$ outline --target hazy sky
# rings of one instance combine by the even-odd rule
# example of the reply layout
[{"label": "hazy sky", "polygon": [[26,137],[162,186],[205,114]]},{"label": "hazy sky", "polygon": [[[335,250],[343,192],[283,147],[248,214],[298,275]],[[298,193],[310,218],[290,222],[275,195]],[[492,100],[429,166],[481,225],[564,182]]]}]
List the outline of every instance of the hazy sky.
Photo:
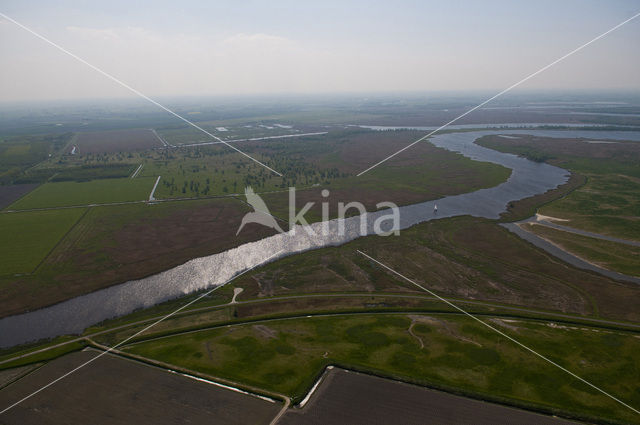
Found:
[{"label": "hazy sky", "polygon": [[[150,96],[274,93],[359,92],[502,89],[640,11],[640,0],[572,1],[388,1],[162,1],[144,2],[112,0],[99,2],[0,0],[0,11],[17,20]],[[129,96],[126,90],[0,17],[0,100],[115,97]],[[522,86],[527,89],[574,89],[621,88],[640,89],[640,17]]]}]

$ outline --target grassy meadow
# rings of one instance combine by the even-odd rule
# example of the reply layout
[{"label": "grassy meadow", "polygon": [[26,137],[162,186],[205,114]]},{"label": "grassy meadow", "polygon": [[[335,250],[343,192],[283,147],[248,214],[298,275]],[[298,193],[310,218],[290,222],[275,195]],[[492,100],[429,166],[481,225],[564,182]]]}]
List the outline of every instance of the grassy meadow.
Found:
[{"label": "grassy meadow", "polygon": [[[326,364],[336,364],[414,382],[445,388],[465,388],[466,392],[497,400],[541,408],[552,411],[556,409],[599,417],[613,418],[623,421],[637,421],[637,417],[630,411],[471,319],[442,315],[408,315],[393,314],[303,318],[228,326],[152,340],[127,346],[125,350],[135,354],[253,386],[283,393],[300,400]],[[640,379],[640,372],[636,367],[634,353],[640,349],[640,340],[624,333],[567,327],[517,320],[488,319],[491,324],[611,392],[633,405],[640,402],[635,383]]]},{"label": "grassy meadow", "polygon": [[563,247],[566,250],[589,262],[593,263],[603,268],[634,276],[640,276],[640,248],[610,241],[597,239],[548,227],[541,225],[527,225],[527,229],[552,242]]},{"label": "grassy meadow", "polygon": [[30,212],[24,213],[10,213],[0,214],[0,256],[0,275],[31,273],[41,263],[60,240],[82,216],[86,209],[72,209]]},{"label": "grassy meadow", "polygon": [[[479,139],[478,144],[504,152],[515,153],[536,161],[545,161],[578,173],[586,177],[586,183],[564,197],[541,207],[539,213],[546,215],[569,220],[565,225],[624,239],[640,240],[640,165],[640,143],[631,142],[599,143],[591,143],[582,139],[556,139],[526,136],[515,139],[507,139],[496,136],[489,136]],[[595,132],[593,138],[599,137]]]},{"label": "grassy meadow", "polygon": [[155,178],[151,177],[143,178],[139,177],[134,179],[127,178],[94,180],[83,182],[60,182],[43,184],[10,206],[9,209],[18,210],[72,206],[105,203],[109,203],[147,200],[155,182]]}]

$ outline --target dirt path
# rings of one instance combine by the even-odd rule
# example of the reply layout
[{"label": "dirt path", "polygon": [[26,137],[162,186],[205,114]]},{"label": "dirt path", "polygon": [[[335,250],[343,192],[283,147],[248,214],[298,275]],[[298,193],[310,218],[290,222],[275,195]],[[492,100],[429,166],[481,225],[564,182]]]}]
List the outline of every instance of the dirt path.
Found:
[{"label": "dirt path", "polygon": [[417,335],[413,332],[413,328],[415,325],[415,321],[412,321],[412,322],[408,329],[408,333],[412,336],[419,342],[421,350],[422,349],[424,348],[424,343],[422,339]]},{"label": "dirt path", "polygon": [[245,288],[237,287],[233,289],[235,290],[234,291],[233,296],[231,301],[230,304],[234,304],[237,303],[236,299],[238,295],[242,293],[244,289]]},{"label": "dirt path", "polygon": [[163,146],[164,147],[175,147],[174,145],[170,144],[163,138],[157,133],[155,129],[150,129],[153,133],[156,136]]},{"label": "dirt path", "polygon": [[155,199],[154,194],[159,183],[161,179],[161,176],[158,176],[156,181],[150,194],[149,197],[148,201],[150,202],[155,201]]},{"label": "dirt path", "polygon": [[289,397],[285,397],[284,399],[285,401],[283,407],[273,419],[270,423],[270,425],[275,425],[287,411],[291,404],[291,401]]},{"label": "dirt path", "polygon": [[144,164],[142,162],[137,169],[134,172],[131,176],[130,178],[132,179],[136,177],[138,175]]}]

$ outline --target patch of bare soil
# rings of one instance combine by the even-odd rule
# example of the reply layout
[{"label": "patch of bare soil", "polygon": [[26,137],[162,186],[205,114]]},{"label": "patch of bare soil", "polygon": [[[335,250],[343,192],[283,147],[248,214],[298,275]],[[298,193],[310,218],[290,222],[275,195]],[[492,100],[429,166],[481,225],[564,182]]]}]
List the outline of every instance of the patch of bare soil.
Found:
[{"label": "patch of bare soil", "polygon": [[276,338],[277,334],[277,331],[265,325],[255,325],[251,328],[262,337],[266,339],[271,339]]},{"label": "patch of bare soil", "polygon": [[28,184],[6,185],[0,185],[0,209],[7,207],[40,185],[37,183],[35,184]]},{"label": "patch of bare soil", "polygon": [[432,425],[459,424],[491,425],[499,423],[509,423],[525,425],[568,425],[572,422],[553,417],[464,397],[374,376],[333,368],[327,374],[304,408],[300,409],[289,409],[278,423],[282,425],[345,424],[357,425],[362,424],[423,424],[428,423]]},{"label": "patch of bare soil", "polygon": [[412,325],[416,323],[423,323],[436,328],[439,331],[445,334],[464,342],[470,343],[475,345],[479,347],[483,346],[477,342],[462,335],[458,330],[456,326],[448,322],[428,316],[416,315],[411,315],[407,317],[409,317],[412,321]]},{"label": "patch of bare soil", "polygon": [[[2,423],[7,425],[40,424],[117,424],[211,424],[214,417],[215,423],[234,424],[267,424],[283,406],[260,398],[216,386],[161,369],[111,355],[105,355],[94,361],[90,367],[81,368],[56,384],[55,390],[38,393],[2,415]],[[0,405],[8,406],[83,363],[96,358],[96,352],[84,351],[67,355],[50,362],[0,391]]]}]

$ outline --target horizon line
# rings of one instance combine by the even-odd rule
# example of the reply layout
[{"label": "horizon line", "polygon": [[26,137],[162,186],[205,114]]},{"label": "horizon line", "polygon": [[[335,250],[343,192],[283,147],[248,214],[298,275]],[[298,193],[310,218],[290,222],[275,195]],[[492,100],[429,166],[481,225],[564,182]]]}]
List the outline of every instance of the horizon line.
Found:
[{"label": "horizon line", "polygon": [[[268,92],[192,94],[194,93],[154,95],[155,98],[180,100],[197,99],[236,99],[259,98],[263,99],[289,97],[293,98],[308,97],[351,97],[372,96],[383,97],[438,95],[443,96],[473,96],[492,91],[491,87],[484,89],[437,89],[354,91],[300,92]],[[528,88],[511,91],[511,96],[518,95],[536,96],[563,95],[599,95],[606,94],[610,95],[640,96],[640,87],[612,88]],[[20,99],[0,99],[0,105],[39,103],[55,103],[115,101],[139,101],[143,100],[133,96],[110,96],[64,97],[51,97]],[[503,99],[509,97],[505,95]]]}]

